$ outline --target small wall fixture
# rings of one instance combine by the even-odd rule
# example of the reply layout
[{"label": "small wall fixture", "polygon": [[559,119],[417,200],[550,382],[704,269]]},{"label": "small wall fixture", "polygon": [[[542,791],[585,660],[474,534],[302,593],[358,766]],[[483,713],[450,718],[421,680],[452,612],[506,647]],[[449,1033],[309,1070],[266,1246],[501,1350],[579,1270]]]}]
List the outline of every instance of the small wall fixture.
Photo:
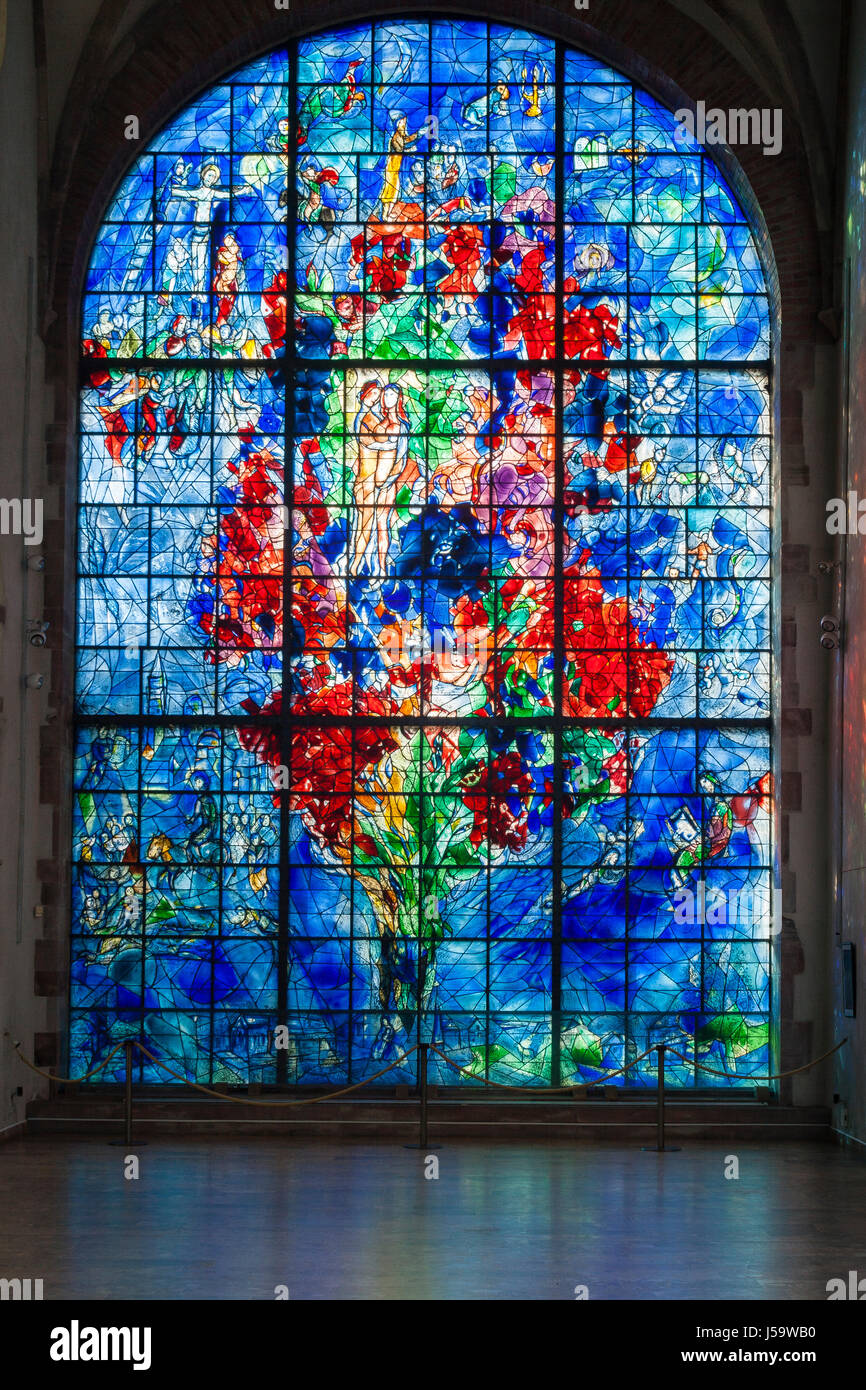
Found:
[{"label": "small wall fixture", "polygon": [[837,618],[832,615],[826,615],[820,619],[820,645],[826,650],[837,650],[841,644],[840,624]]}]

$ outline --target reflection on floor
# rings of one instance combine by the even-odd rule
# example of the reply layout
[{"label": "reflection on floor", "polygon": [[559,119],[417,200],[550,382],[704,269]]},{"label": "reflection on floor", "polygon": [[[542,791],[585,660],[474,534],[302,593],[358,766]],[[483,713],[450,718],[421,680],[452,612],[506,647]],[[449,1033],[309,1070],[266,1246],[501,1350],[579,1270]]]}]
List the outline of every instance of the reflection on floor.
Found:
[{"label": "reflection on floor", "polygon": [[[866,1276],[866,1162],[829,1144],[685,1142],[680,1153],[643,1153],[637,1145],[493,1144],[448,1141],[431,1153],[439,1162],[439,1179],[424,1177],[433,1166],[428,1155],[394,1144],[205,1138],[152,1140],[139,1150],[140,1178],[124,1179],[124,1151],[98,1139],[24,1136],[0,1147],[0,1276],[43,1278],[46,1299],[274,1299],[276,1286],[287,1285],[290,1299],[573,1300],[577,1286],[587,1286],[590,1299],[826,1299],[826,1282],[856,1269]],[[739,1159],[739,1179],[726,1178],[731,1155]]]}]

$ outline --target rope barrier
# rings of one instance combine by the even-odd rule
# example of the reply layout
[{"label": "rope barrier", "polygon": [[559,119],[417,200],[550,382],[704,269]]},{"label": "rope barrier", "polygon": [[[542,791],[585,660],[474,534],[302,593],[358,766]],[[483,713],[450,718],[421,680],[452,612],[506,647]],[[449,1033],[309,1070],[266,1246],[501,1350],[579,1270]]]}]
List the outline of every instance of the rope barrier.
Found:
[{"label": "rope barrier", "polygon": [[233,1096],[188,1080],[164,1064],[141,1043],[136,1040],[132,1040],[141,1052],[164,1071],[192,1088],[222,1100],[226,1100],[245,1105],[291,1107],[314,1104],[326,1100],[332,1100],[348,1094],[365,1086],[402,1064],[417,1050],[419,1045],[415,1044],[401,1057],[371,1076],[359,1082],[335,1092],[328,1092],[319,1096],[287,1101],[275,1100],[261,1100],[253,1098]]},{"label": "rope barrier", "polygon": [[[287,1101],[235,1096],[191,1081],[165,1064],[137,1039],[129,1039],[131,1043],[155,1065],[167,1074],[191,1088],[214,1098],[240,1104],[268,1107],[294,1107],[336,1099],[363,1088],[406,1062],[418,1049],[421,1044],[415,1043],[399,1058],[370,1076],[350,1086],[318,1096]],[[75,1085],[84,1082],[104,1069],[112,1059],[126,1044],[122,1041],[115,1045],[102,1061],[78,1078],[63,1077],[40,1067],[22,1054],[19,1043],[13,1044],[14,1051],[27,1067],[50,1080],[64,1084]],[[621,1068],[592,1080],[559,1087],[544,1088],[543,1095],[569,1093],[596,1087],[627,1073],[658,1048],[655,1044]],[[454,1061],[436,1044],[428,1045],[452,1069],[488,1087],[531,1094],[531,1089],[521,1085],[501,1083],[479,1076]],[[800,1074],[819,1064],[840,1050],[848,1041],[847,1036],[825,1053],[800,1067],[762,1077],[750,1077],[749,1080],[759,1084]],[[717,1077],[730,1080],[730,1073],[712,1068],[680,1052],[670,1044],[666,1050],[687,1065]]]},{"label": "rope barrier", "polygon": [[[133,1097],[132,1052],[134,1046],[158,1068],[181,1083],[207,1096],[247,1106],[285,1109],[311,1105],[351,1094],[406,1063],[414,1053],[419,1052],[418,1082],[419,1100],[419,1143],[408,1146],[424,1150],[428,1147],[428,1054],[432,1050],[452,1069],[485,1086],[507,1091],[539,1095],[524,1086],[497,1082],[477,1075],[452,1060],[436,1043],[414,1043],[402,1056],[370,1076],[352,1085],[320,1095],[291,1100],[272,1100],[232,1095],[189,1080],[158,1058],[139,1039],[128,1039],[116,1044],[103,1060],[79,1078],[60,1077],[38,1066],[21,1052],[19,1042],[12,1045],[21,1061],[35,1072],[51,1080],[72,1085],[85,1081],[104,1069],[115,1054],[123,1048],[125,1053],[124,1139],[112,1142],[132,1147],[133,1141]],[[615,1071],[608,1072],[592,1081],[546,1089],[544,1095],[583,1092],[629,1072],[653,1052],[657,1052],[657,1142],[654,1149],[644,1146],[644,1151],[661,1153],[680,1151],[665,1144],[665,1061],[668,1051],[686,1065],[715,1076],[729,1079],[729,1073],[714,1069],[687,1056],[669,1044],[657,1043]],[[748,1078],[757,1083],[783,1079],[809,1070],[840,1050],[848,1041],[847,1037],[819,1057],[797,1068],[763,1077]]]},{"label": "rope barrier", "polygon": [[[749,1080],[760,1084],[765,1082],[787,1078],[809,1070],[840,1050],[848,1041],[847,1037],[819,1057],[797,1068],[763,1077],[750,1077]],[[729,1078],[730,1073],[711,1068],[694,1059],[690,1059],[668,1044],[667,1050],[688,1065],[718,1077]]]},{"label": "rope barrier", "polygon": [[[40,1067],[24,1056],[18,1043],[13,1043],[13,1048],[21,1061],[33,1071],[53,1081],[73,1085],[87,1080],[105,1067],[114,1055],[124,1047],[125,1043],[121,1040],[102,1061],[79,1078],[71,1078],[58,1076]],[[7,1032],[3,1036],[10,1036]]]},{"label": "rope barrier", "polygon": [[[335,1092],[330,1091],[318,1096],[289,1101],[277,1100],[260,1100],[255,1098],[236,1096],[207,1087],[189,1080],[166,1065],[138,1040],[130,1039],[131,1044],[136,1047],[156,1065],[168,1074],[191,1088],[218,1099],[246,1105],[291,1107],[311,1104],[344,1096],[367,1085],[404,1063],[419,1047],[415,1043],[404,1055],[372,1075],[359,1082]],[[125,1040],[115,1045],[103,1060],[79,1078],[72,1078],[60,1076],[36,1065],[21,1053],[19,1044],[13,1044],[13,1048],[21,1061],[32,1070],[50,1080],[64,1084],[75,1085],[85,1081],[105,1068],[116,1053],[125,1047]]]}]

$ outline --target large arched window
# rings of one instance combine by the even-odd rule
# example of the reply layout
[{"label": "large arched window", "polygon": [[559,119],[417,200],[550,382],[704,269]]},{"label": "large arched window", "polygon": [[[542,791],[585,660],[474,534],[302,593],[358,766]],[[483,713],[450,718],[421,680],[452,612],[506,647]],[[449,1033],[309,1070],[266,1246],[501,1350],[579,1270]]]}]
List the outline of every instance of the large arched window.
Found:
[{"label": "large arched window", "polygon": [[[656,100],[619,73],[546,37],[467,19],[364,24],[311,38],[254,62],[196,100],[137,159],[109,208],[93,250],[84,298],[71,1054],[73,1070],[89,1066],[120,1038],[141,1035],[157,1055],[199,1082],[340,1083],[370,1075],[416,1040],[434,1040],[473,1076],[537,1086],[590,1079],[665,1039],[738,1085],[767,1070],[771,917],[770,319],[764,278],[748,220],[717,166]],[[673,1084],[707,1084],[677,1060]],[[652,1078],[650,1058],[628,1084]]]}]

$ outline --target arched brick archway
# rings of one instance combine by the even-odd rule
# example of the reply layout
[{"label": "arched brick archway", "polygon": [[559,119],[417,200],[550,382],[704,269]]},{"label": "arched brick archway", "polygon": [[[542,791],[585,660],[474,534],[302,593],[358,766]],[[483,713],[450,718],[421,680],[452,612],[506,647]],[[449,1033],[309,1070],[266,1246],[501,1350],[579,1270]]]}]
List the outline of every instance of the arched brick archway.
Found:
[{"label": "arched brick archway", "polygon": [[[171,114],[226,71],[289,37],[370,16],[370,5],[301,5],[269,15],[256,0],[228,0],[216,7],[207,0],[182,5],[156,4],[115,49],[107,15],[99,18],[81,62],[61,126],[44,223],[44,324],[56,409],[49,450],[50,480],[59,486],[63,500],[72,500],[78,304],[89,248],[106,203],[130,159],[131,147],[123,138],[125,116],[139,116],[141,141],[146,141]],[[762,240],[782,329],[778,352],[779,449],[783,489],[804,482],[801,390],[809,384],[813,367],[810,345],[823,333],[816,316],[832,299],[805,152],[795,114],[786,110],[784,151],[772,160],[752,147],[739,151],[740,164],[721,156]],[[567,4],[484,6],[490,18],[546,31],[613,62],[672,106],[703,97],[709,106],[767,106],[768,99],[730,55],[699,26],[666,3],[600,5],[587,24]],[[72,507],[68,505],[48,536],[52,557],[46,576],[46,612],[56,632],[72,633]],[[68,741],[65,720],[46,731],[44,797],[58,808],[55,838],[59,861],[63,858]],[[799,772],[788,773],[782,755],[782,862],[787,844],[787,815],[802,807]],[[53,683],[56,704],[66,714],[70,709],[71,665],[59,648],[54,652]],[[789,650],[796,642],[797,604],[810,598],[809,585],[799,581],[788,605],[783,588],[783,634]],[[783,1063],[801,1057],[792,1022],[783,1018]],[[792,544],[784,568],[805,578],[803,547]],[[376,14],[425,12],[424,6],[393,2],[375,7]],[[52,869],[53,891],[61,902],[68,886]],[[794,711],[786,729],[802,732],[808,722]],[[462,5],[440,4],[438,11],[460,13]],[[783,936],[783,1002],[786,996]]]},{"label": "arched brick archway", "polygon": [[[79,65],[61,121],[45,209],[45,309],[53,323],[46,336],[52,349],[60,353],[68,331],[63,329],[101,213],[133,153],[123,137],[125,115],[139,116],[141,142],[146,142],[173,113],[225,72],[290,37],[375,15],[426,13],[431,6],[389,0],[375,7],[361,0],[346,4],[299,2],[264,19],[260,0],[190,0],[180,7],[167,2],[155,4],[114,49],[108,13],[98,20]],[[546,31],[611,61],[670,105],[703,99],[708,106],[758,108],[779,101],[778,80],[760,89],[723,46],[666,0],[647,0],[640,5],[612,0],[580,19],[566,0],[556,4],[484,4],[478,11],[496,20]],[[809,159],[801,122],[806,121],[811,146],[822,120],[804,88],[799,109],[783,108],[785,140],[781,154],[768,158],[752,145],[737,150],[737,161],[719,153],[719,160],[759,225],[764,224],[778,271],[784,334],[800,342],[814,336],[814,315],[832,301],[815,208],[818,185],[825,186],[827,174],[818,156]],[[459,3],[441,3],[435,12],[459,14],[465,7]]]}]

